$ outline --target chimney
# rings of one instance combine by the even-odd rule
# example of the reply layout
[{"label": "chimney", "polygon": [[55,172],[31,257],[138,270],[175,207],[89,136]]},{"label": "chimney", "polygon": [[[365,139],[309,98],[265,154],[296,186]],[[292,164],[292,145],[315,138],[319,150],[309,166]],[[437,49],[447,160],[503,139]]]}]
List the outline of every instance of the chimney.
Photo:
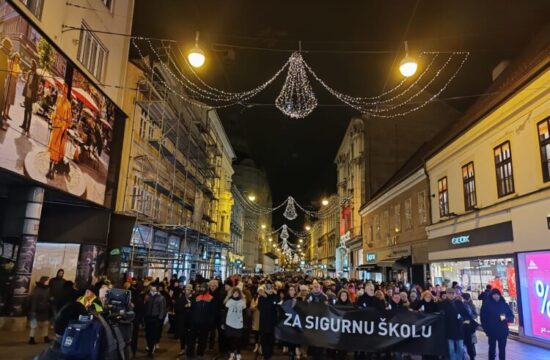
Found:
[{"label": "chimney", "polygon": [[511,62],[507,60],[503,60],[497,64],[494,68],[492,72],[492,80],[495,81],[504,71],[508,66],[510,63]]}]

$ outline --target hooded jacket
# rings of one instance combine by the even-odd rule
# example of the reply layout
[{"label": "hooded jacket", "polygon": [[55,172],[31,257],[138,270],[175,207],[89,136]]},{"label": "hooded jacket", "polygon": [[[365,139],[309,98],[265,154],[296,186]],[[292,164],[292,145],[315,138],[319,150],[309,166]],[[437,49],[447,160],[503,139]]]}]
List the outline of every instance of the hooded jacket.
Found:
[{"label": "hooded jacket", "polygon": [[[482,326],[488,337],[505,337],[509,335],[508,323],[514,322],[514,314],[500,293],[499,289],[493,289],[488,297],[486,297],[481,309],[481,320]],[[497,303],[491,295],[496,294],[500,295],[500,299]],[[501,320],[501,314],[505,318]]]}]

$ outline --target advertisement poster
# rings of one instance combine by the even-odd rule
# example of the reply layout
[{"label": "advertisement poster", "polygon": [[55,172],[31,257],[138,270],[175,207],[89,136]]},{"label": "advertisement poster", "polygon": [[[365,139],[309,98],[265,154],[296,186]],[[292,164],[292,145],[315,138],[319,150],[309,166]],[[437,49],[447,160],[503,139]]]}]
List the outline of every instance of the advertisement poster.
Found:
[{"label": "advertisement poster", "polygon": [[550,252],[538,252],[530,253],[520,254],[521,263],[520,272],[522,284],[521,285],[522,292],[523,310],[526,334],[546,340],[550,341]]},{"label": "advertisement poster", "polygon": [[[0,0],[0,167],[10,171],[98,204],[104,205],[111,154],[116,107],[93,85],[45,38],[7,2]],[[90,51],[84,44],[83,52]]]}]

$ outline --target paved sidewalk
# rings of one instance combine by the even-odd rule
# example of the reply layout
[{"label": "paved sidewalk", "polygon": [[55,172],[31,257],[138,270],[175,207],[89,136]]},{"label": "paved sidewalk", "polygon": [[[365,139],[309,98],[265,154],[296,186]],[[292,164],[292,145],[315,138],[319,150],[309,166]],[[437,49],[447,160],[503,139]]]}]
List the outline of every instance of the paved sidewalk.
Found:
[{"label": "paved sidewalk", "polygon": [[[35,355],[39,353],[45,348],[45,344],[29,345],[27,343],[28,332],[14,332],[0,331],[0,359],[13,360],[30,360]],[[550,350],[548,350],[514,340],[509,339],[507,349],[507,359],[514,360],[550,360]],[[176,359],[179,352],[179,342],[164,332],[159,351],[155,354],[155,359],[159,360]],[[488,359],[488,352],[487,339],[483,333],[479,333],[477,348],[478,355],[476,359],[480,360],[484,360]],[[136,359],[146,359],[144,335],[141,335],[138,346],[139,350]],[[255,360],[254,352],[249,350],[243,353],[243,360]],[[282,354],[278,347],[272,360],[285,360],[288,358]],[[207,353],[206,359],[215,359],[216,355]],[[415,356],[415,360],[421,358]],[[224,359],[221,356],[217,359]]]}]

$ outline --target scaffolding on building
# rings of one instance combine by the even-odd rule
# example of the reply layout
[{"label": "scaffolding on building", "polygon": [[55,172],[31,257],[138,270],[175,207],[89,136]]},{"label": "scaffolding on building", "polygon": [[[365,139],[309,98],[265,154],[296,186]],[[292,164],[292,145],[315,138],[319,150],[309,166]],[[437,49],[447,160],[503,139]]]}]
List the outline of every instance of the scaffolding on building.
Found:
[{"label": "scaffolding on building", "polygon": [[208,277],[214,275],[216,270],[216,257],[220,257],[220,250],[228,245],[213,238],[211,234],[216,234],[219,203],[216,194],[220,194],[222,154],[207,110],[188,104],[168,89],[167,85],[183,94],[184,90],[168,73],[167,67],[174,70],[178,65],[172,43],[165,43],[159,50],[163,63],[139,60],[133,63],[142,71],[136,88],[132,123],[131,156],[126,176],[124,211],[137,217],[136,224],[123,270],[139,276],[164,275],[167,271],[188,277],[198,274]]}]

